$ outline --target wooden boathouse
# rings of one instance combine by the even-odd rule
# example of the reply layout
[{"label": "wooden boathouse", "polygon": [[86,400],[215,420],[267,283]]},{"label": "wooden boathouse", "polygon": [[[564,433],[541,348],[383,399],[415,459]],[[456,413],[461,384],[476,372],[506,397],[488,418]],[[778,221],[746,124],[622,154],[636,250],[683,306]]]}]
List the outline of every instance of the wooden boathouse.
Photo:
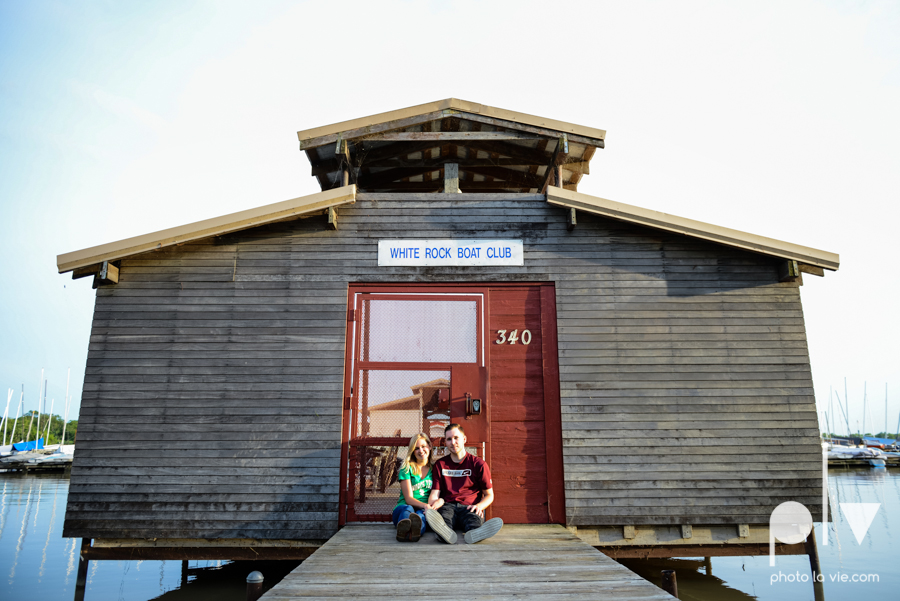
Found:
[{"label": "wooden boathouse", "polygon": [[[767,554],[769,514],[781,502],[794,501],[821,515],[821,450],[799,285],[804,277],[839,268],[836,254],[583,194],[577,190],[606,134],[603,130],[450,99],[299,132],[299,141],[322,192],[58,256],[58,271],[93,279],[96,297],[64,536],[85,538],[88,558],[303,558],[349,523],[386,521],[398,495],[396,467],[412,432],[426,431],[437,440],[448,420],[464,422],[472,451],[492,466],[497,501],[490,510],[509,524],[558,524],[614,557]],[[781,547],[781,553],[805,553],[802,545]]]}]

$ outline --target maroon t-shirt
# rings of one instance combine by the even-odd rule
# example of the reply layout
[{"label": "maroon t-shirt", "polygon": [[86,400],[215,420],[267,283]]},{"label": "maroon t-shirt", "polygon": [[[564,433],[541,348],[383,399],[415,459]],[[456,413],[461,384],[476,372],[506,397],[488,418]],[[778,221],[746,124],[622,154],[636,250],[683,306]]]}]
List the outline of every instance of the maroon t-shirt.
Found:
[{"label": "maroon t-shirt", "polygon": [[477,503],[480,492],[492,488],[490,469],[484,460],[468,452],[460,463],[455,463],[449,454],[439,459],[432,468],[432,490],[440,490],[440,497],[446,502],[456,502],[468,505]]}]

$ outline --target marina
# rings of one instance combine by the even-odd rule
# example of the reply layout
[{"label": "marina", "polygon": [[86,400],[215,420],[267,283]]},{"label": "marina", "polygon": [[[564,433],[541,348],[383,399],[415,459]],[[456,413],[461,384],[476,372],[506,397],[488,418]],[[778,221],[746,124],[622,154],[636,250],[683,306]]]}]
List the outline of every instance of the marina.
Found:
[{"label": "marina", "polygon": [[38,471],[63,471],[71,469],[75,445],[55,445],[57,446],[11,454],[0,457],[0,470],[29,472]]}]

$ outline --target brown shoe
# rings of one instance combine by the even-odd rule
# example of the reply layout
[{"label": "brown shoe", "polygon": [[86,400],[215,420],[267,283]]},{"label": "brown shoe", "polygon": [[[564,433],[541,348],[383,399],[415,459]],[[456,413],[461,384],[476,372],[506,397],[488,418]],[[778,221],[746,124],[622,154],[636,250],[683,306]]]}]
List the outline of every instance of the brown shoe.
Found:
[{"label": "brown shoe", "polygon": [[410,524],[409,537],[409,542],[418,542],[421,536],[422,528],[422,521],[420,516],[416,513],[412,513],[409,517]]},{"label": "brown shoe", "polygon": [[411,519],[403,519],[398,522],[397,527],[396,539],[400,542],[410,542],[411,524]]}]

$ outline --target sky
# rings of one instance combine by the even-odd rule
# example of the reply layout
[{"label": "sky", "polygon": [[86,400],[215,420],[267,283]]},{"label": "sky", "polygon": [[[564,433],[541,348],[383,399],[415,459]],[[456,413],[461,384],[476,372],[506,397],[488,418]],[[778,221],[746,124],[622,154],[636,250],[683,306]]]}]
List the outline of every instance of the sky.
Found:
[{"label": "sky", "polygon": [[895,432],[900,411],[900,323],[895,306],[900,287],[894,262],[900,193],[900,2],[797,1],[566,2],[548,11],[546,2],[411,1],[362,2],[94,1],[0,0],[0,259],[6,275],[0,289],[0,390],[13,389],[12,413],[24,383],[26,410],[35,408],[43,368],[56,414],[65,399],[68,368],[75,417],[81,396],[94,296],[90,281],[57,274],[55,255],[318,191],[296,137],[298,130],[450,97],[605,129],[608,137],[578,191],[841,254],[841,269],[822,278],[806,276],[801,290],[818,408],[829,411],[829,389],[849,392],[849,422],[861,426],[865,385],[870,432],[884,430],[885,389],[888,396],[888,429]]}]

